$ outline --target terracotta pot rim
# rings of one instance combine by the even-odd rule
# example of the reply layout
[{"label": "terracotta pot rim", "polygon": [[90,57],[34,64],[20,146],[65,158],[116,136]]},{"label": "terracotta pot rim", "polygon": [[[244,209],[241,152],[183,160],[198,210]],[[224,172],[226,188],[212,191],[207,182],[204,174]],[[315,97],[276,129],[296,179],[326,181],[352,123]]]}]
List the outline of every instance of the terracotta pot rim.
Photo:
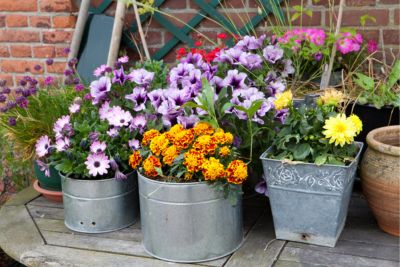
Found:
[{"label": "terracotta pot rim", "polygon": [[398,157],[400,157],[400,147],[387,144],[386,144],[382,142],[377,139],[377,135],[387,132],[388,133],[393,133],[398,135],[398,138],[400,138],[400,125],[395,125],[393,126],[388,126],[375,129],[369,132],[366,139],[367,143],[369,147],[380,152]]},{"label": "terracotta pot rim", "polygon": [[41,186],[40,188],[39,181],[37,180],[35,180],[33,184],[34,189],[38,192],[45,195],[54,196],[62,196],[62,192],[60,191],[52,191],[44,189]]}]

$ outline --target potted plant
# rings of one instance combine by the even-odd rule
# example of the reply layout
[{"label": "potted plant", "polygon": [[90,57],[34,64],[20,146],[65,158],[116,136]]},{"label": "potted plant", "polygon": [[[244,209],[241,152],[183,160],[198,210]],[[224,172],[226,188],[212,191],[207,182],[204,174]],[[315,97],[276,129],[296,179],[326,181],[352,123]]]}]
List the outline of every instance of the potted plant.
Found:
[{"label": "potted plant", "polygon": [[361,162],[361,181],[364,194],[377,220],[379,227],[386,232],[396,236],[400,236],[400,181],[399,177],[400,169],[400,125],[388,126],[375,129],[368,133],[367,138],[368,147]]},{"label": "potted plant", "polygon": [[144,249],[150,254],[160,259],[176,262],[196,262],[207,261],[222,257],[232,253],[240,246],[243,240],[242,208],[241,203],[241,184],[247,179],[247,165],[238,158],[237,150],[232,145],[234,138],[232,134],[221,129],[214,129],[209,123],[200,122],[192,128],[185,128],[180,124],[176,124],[168,131],[162,132],[152,129],[144,133],[142,141],[142,148],[131,155],[129,159],[130,166],[134,169],[138,169],[141,219]]},{"label": "potted plant", "polygon": [[[27,76],[20,79],[19,86],[13,94],[11,89],[6,86],[5,82],[1,82],[0,102],[5,104],[1,107],[0,118],[0,124],[4,130],[3,134],[12,144],[14,150],[18,152],[21,160],[25,162],[33,162],[35,175],[38,180],[34,182],[34,188],[48,198],[52,200],[61,201],[61,185],[60,178],[57,172],[53,167],[45,172],[43,168],[43,164],[35,155],[35,141],[42,135],[47,135],[52,136],[52,127],[57,118],[68,111],[68,104],[73,98],[79,94],[72,86],[61,86],[57,85],[54,77],[47,77],[44,82],[46,87],[39,88],[38,81],[31,77]],[[52,60],[48,60],[47,63],[52,65]]]},{"label": "potted plant", "polygon": [[333,89],[324,93],[317,101],[318,105],[308,106],[303,104],[296,108],[291,105],[290,97],[286,96],[275,100],[289,105],[284,108],[287,113],[284,123],[277,128],[278,132],[271,147],[261,155],[264,169],[264,176],[267,182],[275,229],[276,238],[334,247],[344,226],[358,160],[363,143],[354,143],[354,137],[361,131],[362,123],[356,115],[348,117],[338,111],[338,107],[341,101],[341,94]]}]

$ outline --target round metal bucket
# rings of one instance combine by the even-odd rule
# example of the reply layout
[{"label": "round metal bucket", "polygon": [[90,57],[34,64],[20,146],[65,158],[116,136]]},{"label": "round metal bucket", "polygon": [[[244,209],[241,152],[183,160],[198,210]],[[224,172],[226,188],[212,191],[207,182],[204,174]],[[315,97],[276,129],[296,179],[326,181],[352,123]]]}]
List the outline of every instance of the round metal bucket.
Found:
[{"label": "round metal bucket", "polygon": [[61,175],[63,196],[65,225],[70,229],[74,231],[88,233],[99,233],[115,231],[126,227],[135,223],[138,213],[139,215],[137,176],[136,172],[131,172],[125,180],[108,179],[100,180],[86,180],[72,179]]},{"label": "round metal bucket", "polygon": [[138,173],[142,234],[143,232],[143,242],[146,252],[155,257],[163,260],[186,263],[208,261],[223,257],[232,253],[239,248],[243,240],[242,205],[240,196],[235,207],[219,193],[205,182],[189,183],[169,183],[156,181],[147,178]]}]

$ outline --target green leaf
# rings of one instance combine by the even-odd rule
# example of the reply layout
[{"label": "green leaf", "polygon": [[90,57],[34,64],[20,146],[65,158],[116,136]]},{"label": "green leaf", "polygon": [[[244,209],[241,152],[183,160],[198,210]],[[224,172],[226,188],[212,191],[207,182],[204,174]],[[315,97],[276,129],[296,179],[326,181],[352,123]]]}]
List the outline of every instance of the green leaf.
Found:
[{"label": "green leaf", "polygon": [[295,160],[304,160],[311,152],[311,148],[309,144],[307,143],[303,143],[299,145],[298,145],[294,151],[293,154]]},{"label": "green leaf", "polygon": [[292,22],[298,19],[299,18],[301,14],[299,13],[294,13],[291,17],[291,19],[290,19]]},{"label": "green leaf", "polygon": [[368,91],[373,91],[375,87],[375,84],[374,79],[361,73],[356,73],[357,78],[355,79],[355,83],[364,89]]},{"label": "green leaf", "polygon": [[231,102],[228,102],[226,103],[222,106],[221,111],[222,114],[226,112],[225,111],[234,106],[233,105]]},{"label": "green leaf", "polygon": [[388,91],[389,89],[390,91],[397,81],[400,79],[400,60],[398,59],[397,59],[392,69],[390,74],[389,75],[387,83],[386,83]]},{"label": "green leaf", "polygon": [[318,165],[323,165],[327,160],[327,155],[325,154],[321,155],[320,155],[316,157],[314,163]]},{"label": "green leaf", "polygon": [[247,110],[246,113],[248,117],[248,118],[252,118],[254,115],[260,108],[264,101],[260,99],[261,100],[258,100],[254,101],[251,105]]},{"label": "green leaf", "polygon": [[155,169],[157,173],[159,176],[163,176],[163,172],[161,168],[157,167],[155,167]]},{"label": "green leaf", "polygon": [[305,9],[304,11],[307,16],[312,17],[313,15],[313,11],[310,9]]},{"label": "green leaf", "polygon": [[360,24],[363,26],[365,26],[367,20],[371,20],[372,22],[376,23],[376,19],[375,17],[368,14],[365,14],[361,16],[360,19]]}]

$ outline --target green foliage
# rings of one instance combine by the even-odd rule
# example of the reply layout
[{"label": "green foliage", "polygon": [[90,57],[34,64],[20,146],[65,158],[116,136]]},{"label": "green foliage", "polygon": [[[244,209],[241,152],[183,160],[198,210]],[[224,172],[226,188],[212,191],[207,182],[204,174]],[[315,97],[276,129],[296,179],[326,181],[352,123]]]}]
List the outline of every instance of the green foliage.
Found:
[{"label": "green foliage", "polygon": [[359,96],[357,100],[360,104],[365,104],[369,103],[373,105],[378,109],[386,105],[388,105],[396,107],[400,107],[400,88],[399,84],[400,74],[400,60],[397,59],[390,72],[385,79],[378,79],[374,78],[361,73],[355,73],[355,77],[354,82],[363,90]]},{"label": "green foliage", "polygon": [[376,19],[375,17],[368,14],[364,14],[364,15],[360,17],[360,24],[363,26],[365,26],[366,22],[369,20],[375,23],[376,23]]},{"label": "green foliage", "polygon": [[326,164],[343,165],[350,163],[358,151],[358,147],[354,143],[341,147],[330,144],[323,134],[323,128],[326,119],[337,114],[334,107],[320,105],[313,107],[307,106],[303,104],[299,108],[290,107],[288,116],[273,141],[272,150],[269,157],[281,160],[299,161],[303,162],[314,163],[318,165]]}]

